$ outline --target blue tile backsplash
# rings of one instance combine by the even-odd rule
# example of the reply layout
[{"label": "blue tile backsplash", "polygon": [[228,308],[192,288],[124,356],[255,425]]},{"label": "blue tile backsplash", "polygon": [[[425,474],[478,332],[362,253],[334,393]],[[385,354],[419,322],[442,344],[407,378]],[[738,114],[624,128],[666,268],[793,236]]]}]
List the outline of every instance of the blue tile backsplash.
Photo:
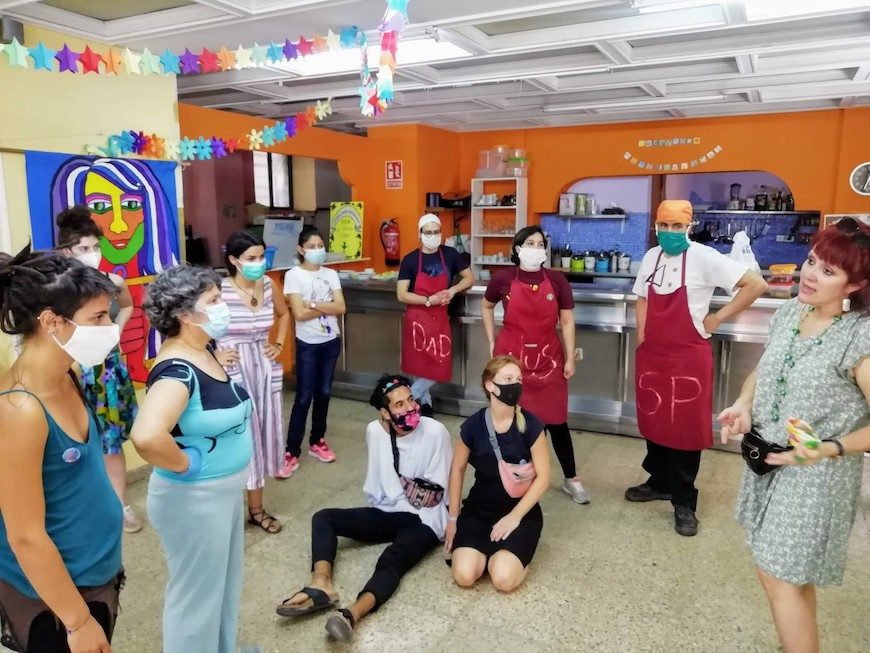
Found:
[{"label": "blue tile backsplash", "polygon": [[[541,226],[550,237],[554,248],[563,249],[566,242],[574,253],[589,250],[608,250],[617,249],[630,255],[633,260],[640,260],[647,249],[647,239],[650,213],[628,213],[625,219],[603,218],[579,218],[567,216],[545,215],[541,217]],[[726,233],[728,222],[732,223],[732,235],[742,228],[758,235],[752,239],[752,247],[761,268],[765,269],[774,263],[794,263],[800,266],[806,258],[810,244],[791,241],[777,242],[777,236],[791,236],[815,232],[816,225],[796,226],[801,218],[797,213],[793,216],[780,214],[766,219],[763,215],[749,219],[746,214],[730,213],[707,214],[699,213],[695,217],[698,223],[693,230],[697,233],[702,231],[708,223],[715,223],[720,233]],[[731,245],[713,240],[705,244],[727,254],[731,249]],[[761,235],[765,224],[768,228],[766,234]]]}]

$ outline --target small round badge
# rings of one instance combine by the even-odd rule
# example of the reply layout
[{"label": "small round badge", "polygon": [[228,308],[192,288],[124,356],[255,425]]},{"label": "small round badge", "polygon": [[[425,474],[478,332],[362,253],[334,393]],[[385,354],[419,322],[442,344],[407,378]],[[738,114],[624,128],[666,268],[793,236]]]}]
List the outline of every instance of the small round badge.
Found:
[{"label": "small round badge", "polygon": [[552,293],[548,293],[547,298],[548,301],[552,301],[554,299],[554,295]]},{"label": "small round badge", "polygon": [[75,463],[81,458],[82,454],[79,449],[74,447],[70,447],[62,453],[62,458],[64,462],[69,463]]}]

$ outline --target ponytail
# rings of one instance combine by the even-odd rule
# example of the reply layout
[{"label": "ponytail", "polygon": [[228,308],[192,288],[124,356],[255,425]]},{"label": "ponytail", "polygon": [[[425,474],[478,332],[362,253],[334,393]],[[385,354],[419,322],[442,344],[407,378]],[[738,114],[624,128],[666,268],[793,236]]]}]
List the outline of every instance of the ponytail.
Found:
[{"label": "ponytail", "polygon": [[527,426],[525,418],[519,405],[515,405],[516,422],[519,433],[524,434]]}]

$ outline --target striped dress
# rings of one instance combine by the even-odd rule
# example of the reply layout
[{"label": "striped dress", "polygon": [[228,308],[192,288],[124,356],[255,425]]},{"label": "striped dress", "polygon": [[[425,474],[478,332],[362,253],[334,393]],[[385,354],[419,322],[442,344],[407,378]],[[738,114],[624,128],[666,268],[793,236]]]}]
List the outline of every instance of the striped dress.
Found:
[{"label": "striped dress", "polygon": [[230,308],[231,318],[228,333],[217,342],[219,349],[237,349],[241,361],[227,372],[232,379],[243,386],[250,394],[253,404],[251,427],[253,442],[253,453],[248,481],[246,487],[250,490],[263,488],[267,476],[275,476],[281,465],[285,448],[283,434],[282,400],[283,368],[279,362],[271,361],[265,356],[264,352],[274,320],[273,289],[269,278],[264,276],[264,300],[255,313],[242,300],[238,292],[229,279],[224,279],[221,288],[222,298]]}]

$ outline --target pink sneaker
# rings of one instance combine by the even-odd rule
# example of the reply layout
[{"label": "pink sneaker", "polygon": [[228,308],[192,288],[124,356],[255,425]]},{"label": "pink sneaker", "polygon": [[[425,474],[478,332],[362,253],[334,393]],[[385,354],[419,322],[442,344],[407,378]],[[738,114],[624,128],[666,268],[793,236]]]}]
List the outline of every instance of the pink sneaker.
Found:
[{"label": "pink sneaker", "polygon": [[297,457],[288,452],[284,452],[283,462],[275,478],[284,479],[288,479],[292,474],[295,471],[299,468],[299,462]]},{"label": "pink sneaker", "polygon": [[308,454],[316,458],[322,462],[329,463],[335,461],[336,457],[334,453],[323,438],[320,441],[315,444],[310,446],[308,450]]}]

